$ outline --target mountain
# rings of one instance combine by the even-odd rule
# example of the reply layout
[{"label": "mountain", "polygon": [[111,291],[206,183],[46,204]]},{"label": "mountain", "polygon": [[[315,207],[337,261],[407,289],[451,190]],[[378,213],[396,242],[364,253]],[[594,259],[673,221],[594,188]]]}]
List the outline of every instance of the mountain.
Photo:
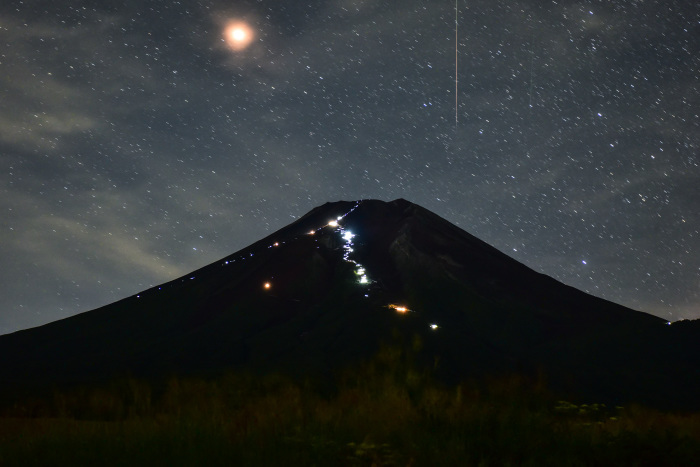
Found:
[{"label": "mountain", "polygon": [[45,385],[80,384],[127,374],[150,379],[175,375],[214,375],[232,368],[284,372],[301,376],[326,376],[371,356],[384,343],[421,341],[415,364],[433,367],[436,377],[450,383],[469,378],[512,373],[544,374],[553,390],[599,402],[638,402],[664,408],[700,409],[700,322],[692,321],[674,323],[597,298],[534,271],[422,207],[401,199],[390,202],[371,200],[325,203],[283,229],[221,260],[182,277],[101,308],[38,327],[0,337],[0,390],[9,392]]}]

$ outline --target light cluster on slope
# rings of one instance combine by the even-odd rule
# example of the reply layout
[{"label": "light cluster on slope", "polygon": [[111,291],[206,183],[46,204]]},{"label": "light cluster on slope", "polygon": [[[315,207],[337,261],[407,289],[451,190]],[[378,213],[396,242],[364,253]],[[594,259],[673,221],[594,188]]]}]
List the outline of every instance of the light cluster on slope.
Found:
[{"label": "light cluster on slope", "polygon": [[[329,221],[325,224],[308,232],[308,234],[313,235],[326,228],[331,228],[338,234],[343,241],[342,247],[343,253],[343,260],[353,265],[354,273],[358,277],[357,284],[365,286],[375,283],[368,276],[366,268],[351,256],[354,251],[354,240],[357,235],[341,225],[343,219],[357,208],[361,203],[361,201],[356,204],[348,212]],[[240,255],[236,258],[226,259],[221,262],[221,266],[228,266],[239,261],[244,261],[255,256],[255,253],[251,251]],[[406,314],[414,311],[404,305],[390,304],[385,307],[392,309],[399,314]],[[262,284],[262,289],[268,291],[272,289],[272,284],[271,280],[265,280]],[[288,243],[284,241],[281,242],[275,241],[266,248],[270,249],[277,248],[282,244]],[[195,280],[196,277],[193,275],[186,278],[180,278],[179,283],[185,282],[186,279]],[[438,325],[434,323],[430,323],[429,328],[433,330],[439,329]],[[365,293],[364,297],[369,299],[369,293]],[[172,286],[179,281],[174,281],[169,284]],[[141,298],[141,294],[137,294],[134,298]],[[162,290],[164,286],[159,286],[158,291]],[[300,237],[296,237],[292,240],[298,240]]]}]

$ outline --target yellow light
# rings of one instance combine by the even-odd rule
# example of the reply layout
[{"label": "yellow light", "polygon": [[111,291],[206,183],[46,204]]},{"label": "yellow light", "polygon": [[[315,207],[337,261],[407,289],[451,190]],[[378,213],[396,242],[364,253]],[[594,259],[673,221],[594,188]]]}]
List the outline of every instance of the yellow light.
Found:
[{"label": "yellow light", "polygon": [[314,232],[316,231],[312,230],[308,232],[309,235],[313,235],[316,233]]},{"label": "yellow light", "polygon": [[336,220],[332,220],[328,222],[328,226],[332,227],[336,227],[338,226],[338,222]]},{"label": "yellow light", "polygon": [[271,283],[269,282],[265,282],[263,287],[266,289],[266,290],[271,288]]}]

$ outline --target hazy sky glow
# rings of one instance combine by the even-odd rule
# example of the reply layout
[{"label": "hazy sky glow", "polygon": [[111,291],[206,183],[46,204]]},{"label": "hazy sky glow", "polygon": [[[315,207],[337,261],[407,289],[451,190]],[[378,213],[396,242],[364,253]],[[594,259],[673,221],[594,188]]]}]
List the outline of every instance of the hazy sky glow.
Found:
[{"label": "hazy sky glow", "polygon": [[0,4],[0,271],[0,334],[34,326],[97,307],[182,275],[242,248],[327,201],[402,197],[428,208],[536,270],[598,296],[669,319],[700,318],[700,6],[691,1],[459,1],[459,122],[455,127],[455,1],[424,0],[196,1],[57,2],[8,0]]}]

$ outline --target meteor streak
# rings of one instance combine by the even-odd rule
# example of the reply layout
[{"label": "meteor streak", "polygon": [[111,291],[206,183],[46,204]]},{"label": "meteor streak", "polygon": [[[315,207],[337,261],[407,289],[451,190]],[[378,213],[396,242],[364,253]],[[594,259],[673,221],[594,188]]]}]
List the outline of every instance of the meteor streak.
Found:
[{"label": "meteor streak", "polygon": [[458,0],[455,0],[455,127],[457,127],[458,121]]}]

